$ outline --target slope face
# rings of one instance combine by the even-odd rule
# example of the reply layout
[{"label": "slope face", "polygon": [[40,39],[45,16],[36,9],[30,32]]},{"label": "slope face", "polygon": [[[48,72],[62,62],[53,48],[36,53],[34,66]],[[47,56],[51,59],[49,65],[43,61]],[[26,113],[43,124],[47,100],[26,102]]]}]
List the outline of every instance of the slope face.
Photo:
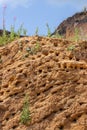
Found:
[{"label": "slope face", "polygon": [[[1,61],[0,66],[0,130],[86,130],[87,128],[87,42],[76,43],[65,40],[54,39],[50,38],[38,37],[25,37],[3,47],[0,47],[0,57]],[[31,120],[25,125],[20,123],[20,116],[23,108],[23,104],[24,100],[26,94],[29,95],[29,108],[31,115]]]},{"label": "slope face", "polygon": [[74,38],[77,34],[75,33],[78,33],[80,41],[81,40],[87,40],[87,12],[79,12],[81,13],[77,13],[71,17],[68,18],[61,23],[57,28],[53,34],[54,35],[58,34],[57,33],[63,36],[64,37],[70,39],[68,38],[73,38],[74,40]]}]

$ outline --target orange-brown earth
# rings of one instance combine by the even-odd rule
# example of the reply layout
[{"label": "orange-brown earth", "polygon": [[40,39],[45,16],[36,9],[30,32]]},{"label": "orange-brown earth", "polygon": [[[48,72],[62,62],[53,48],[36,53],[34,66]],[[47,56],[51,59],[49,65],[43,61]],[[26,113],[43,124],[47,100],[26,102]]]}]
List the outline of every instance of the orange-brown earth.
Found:
[{"label": "orange-brown earth", "polygon": [[[87,42],[85,41],[77,43],[61,39],[50,38],[42,37],[34,36],[36,37],[27,37],[21,38],[0,48],[0,105],[0,130],[87,130]],[[20,123],[20,116],[23,108],[23,104],[26,93],[29,95],[29,110],[31,114],[31,120],[26,124]]]}]

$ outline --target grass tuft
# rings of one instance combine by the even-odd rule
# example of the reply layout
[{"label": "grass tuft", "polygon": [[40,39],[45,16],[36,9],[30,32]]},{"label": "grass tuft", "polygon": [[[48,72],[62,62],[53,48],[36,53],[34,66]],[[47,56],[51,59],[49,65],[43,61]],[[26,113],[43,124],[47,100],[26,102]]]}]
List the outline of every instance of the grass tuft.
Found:
[{"label": "grass tuft", "polygon": [[31,122],[31,115],[29,109],[29,97],[30,96],[26,95],[24,100],[22,112],[21,111],[20,122],[23,124],[27,124],[30,120]]}]

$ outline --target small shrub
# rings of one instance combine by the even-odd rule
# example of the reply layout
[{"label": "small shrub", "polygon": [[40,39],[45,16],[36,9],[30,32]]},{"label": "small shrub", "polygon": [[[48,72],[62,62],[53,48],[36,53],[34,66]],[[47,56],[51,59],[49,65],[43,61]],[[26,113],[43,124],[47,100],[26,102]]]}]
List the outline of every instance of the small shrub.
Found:
[{"label": "small shrub", "polygon": [[27,124],[31,119],[31,117],[29,109],[29,99],[28,95],[26,95],[24,100],[22,112],[21,113],[20,120],[22,124]]},{"label": "small shrub", "polygon": [[38,42],[32,47],[28,47],[26,48],[27,54],[32,54],[32,55],[37,53],[40,49],[40,44]]},{"label": "small shrub", "polygon": [[20,37],[21,35],[26,36],[27,30],[22,27],[24,26],[21,25],[18,30],[19,31],[15,32],[14,27],[15,26],[11,26],[10,34],[8,35],[7,35],[5,30],[4,29],[3,34],[4,35],[0,36],[0,45],[4,45]]}]

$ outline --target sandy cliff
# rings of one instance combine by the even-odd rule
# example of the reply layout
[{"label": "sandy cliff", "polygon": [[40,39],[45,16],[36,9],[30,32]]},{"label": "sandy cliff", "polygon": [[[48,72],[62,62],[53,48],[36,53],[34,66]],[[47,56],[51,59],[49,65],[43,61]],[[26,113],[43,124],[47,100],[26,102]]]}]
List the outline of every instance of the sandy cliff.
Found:
[{"label": "sandy cliff", "polygon": [[[77,43],[66,40],[42,37],[25,37],[17,40],[7,45],[0,48],[0,130],[86,130],[87,128],[87,42],[81,42]],[[26,93],[29,97],[29,108],[31,121],[29,121],[25,124],[20,123],[20,116],[23,109],[23,104]]]}]

